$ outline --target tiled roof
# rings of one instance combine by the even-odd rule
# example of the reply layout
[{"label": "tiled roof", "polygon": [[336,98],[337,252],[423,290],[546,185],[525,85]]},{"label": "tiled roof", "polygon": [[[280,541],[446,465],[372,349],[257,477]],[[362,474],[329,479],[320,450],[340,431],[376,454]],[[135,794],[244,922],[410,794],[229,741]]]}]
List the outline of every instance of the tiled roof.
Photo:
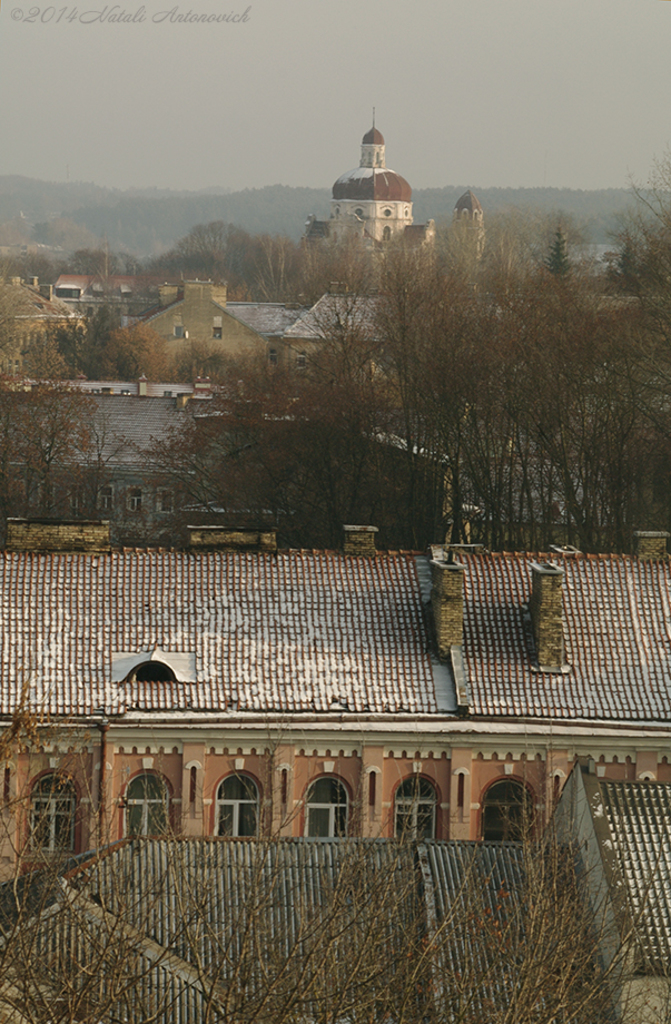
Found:
[{"label": "tiled roof", "polygon": [[530,652],[525,613],[531,590],[531,563],[549,556],[521,555],[458,555],[464,566],[464,656],[472,709],[474,714],[652,721],[671,720],[671,565],[667,562],[644,562],[633,558],[614,556],[581,556],[554,559],[564,570],[564,638],[568,671],[562,673],[537,672]]},{"label": "tiled roof", "polygon": [[[417,570],[413,556],[393,555],[356,559],[324,553],[289,552],[275,556],[213,553],[200,555],[154,552],[101,555],[0,553],[0,691],[2,712],[9,713],[17,706],[22,685],[28,686],[31,700],[55,716],[89,712],[102,706],[117,714],[129,709],[278,711],[435,713],[437,702],[423,619]],[[158,649],[192,655],[196,678],[180,683],[112,683],[113,654],[148,652]]]},{"label": "tiled roof", "polygon": [[190,403],[183,409],[177,409],[174,398],[143,397],[122,394],[102,395],[94,394],[90,397],[97,407],[94,416],[94,428],[96,435],[96,454],[107,467],[130,466],[138,467],[138,456],[149,451],[157,444],[169,441],[191,417]]}]

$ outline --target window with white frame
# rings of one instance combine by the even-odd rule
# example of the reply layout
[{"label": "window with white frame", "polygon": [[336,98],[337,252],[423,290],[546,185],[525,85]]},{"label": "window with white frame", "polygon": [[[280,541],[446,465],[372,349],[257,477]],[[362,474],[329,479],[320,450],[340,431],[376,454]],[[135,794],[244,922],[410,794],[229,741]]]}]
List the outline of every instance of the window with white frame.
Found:
[{"label": "window with white frame", "polygon": [[76,796],[73,783],[68,779],[55,774],[49,774],[38,780],[32,790],[30,815],[31,845],[36,849],[51,852],[66,852],[74,849],[74,841]]},{"label": "window with white frame", "polygon": [[130,836],[153,836],[165,834],[168,830],[168,803],[169,797],[166,783],[156,774],[144,773],[133,778],[128,786],[126,797],[126,834]]},{"label": "window with white frame", "polygon": [[242,775],[231,775],[222,781],[218,789],[216,802],[217,822],[217,834],[221,836],[238,837],[252,837],[257,835],[258,821],[259,793],[256,784],[250,777]]},{"label": "window with white frame", "polygon": [[142,490],[139,488],[129,488],[127,495],[127,509],[131,512],[140,512],[142,505]]},{"label": "window with white frame", "polygon": [[347,792],[343,783],[333,777],[322,777],[313,782],[309,787],[306,800],[306,835],[310,837],[319,838],[337,837],[346,835],[348,811]]},{"label": "window with white frame", "polygon": [[401,783],[396,792],[395,803],[395,829],[397,838],[428,839],[435,837],[436,793],[431,782],[415,774]]},{"label": "window with white frame", "polygon": [[111,485],[108,485],[101,487],[98,493],[98,506],[100,510],[105,511],[111,510],[113,505],[113,490]]}]

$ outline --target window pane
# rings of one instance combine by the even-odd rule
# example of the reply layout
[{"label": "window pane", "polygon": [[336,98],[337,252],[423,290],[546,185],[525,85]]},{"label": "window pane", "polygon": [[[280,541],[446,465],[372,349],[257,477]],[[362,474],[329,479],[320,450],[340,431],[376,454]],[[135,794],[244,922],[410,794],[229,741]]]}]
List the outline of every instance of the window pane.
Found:
[{"label": "window pane", "polygon": [[140,775],[131,781],[128,788],[128,799],[134,799],[165,800],[165,787],[162,781],[159,777],[152,775]]},{"label": "window pane", "polygon": [[335,779],[326,777],[318,779],[311,785],[308,797],[308,803],[327,803],[331,804],[340,803],[346,803],[346,795],[343,785]]},{"label": "window pane", "polygon": [[142,827],[143,807],[141,804],[134,804],[127,807],[127,834],[132,835],[142,835],[143,831]]},{"label": "window pane", "polygon": [[330,808],[309,807],[308,812],[308,836],[324,838],[330,837]]},{"label": "window pane", "polygon": [[256,822],[256,805],[252,803],[242,803],[239,808],[239,836],[244,837],[255,836],[257,831]]},{"label": "window pane", "polygon": [[234,812],[233,804],[224,804],[219,807],[219,815],[218,834],[221,836],[233,836]]},{"label": "window pane", "polygon": [[147,829],[147,835],[160,835],[167,832],[167,813],[165,803],[149,802],[147,805],[148,814]]},{"label": "window pane", "polygon": [[252,780],[243,776],[229,776],[220,786],[219,797],[232,800],[251,800],[256,801],[257,797],[257,793],[256,786]]}]

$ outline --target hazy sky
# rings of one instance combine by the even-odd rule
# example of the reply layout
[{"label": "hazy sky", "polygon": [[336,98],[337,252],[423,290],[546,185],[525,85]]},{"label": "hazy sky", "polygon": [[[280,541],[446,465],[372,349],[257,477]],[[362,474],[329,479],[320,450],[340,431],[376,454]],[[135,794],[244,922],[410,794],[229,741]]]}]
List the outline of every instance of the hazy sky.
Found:
[{"label": "hazy sky", "polygon": [[[274,184],[329,187],[337,175],[358,164],[361,135],[370,127],[372,106],[387,143],[387,162],[417,187],[450,185],[608,187],[646,180],[653,158],[665,154],[671,135],[671,0],[286,0],[151,0],[59,2],[0,0],[1,171],[59,181],[78,180],[118,187],[149,186],[195,189],[215,185],[236,189]],[[175,18],[186,15],[244,15],[246,22],[186,23]],[[110,21],[122,11],[136,22]]]}]

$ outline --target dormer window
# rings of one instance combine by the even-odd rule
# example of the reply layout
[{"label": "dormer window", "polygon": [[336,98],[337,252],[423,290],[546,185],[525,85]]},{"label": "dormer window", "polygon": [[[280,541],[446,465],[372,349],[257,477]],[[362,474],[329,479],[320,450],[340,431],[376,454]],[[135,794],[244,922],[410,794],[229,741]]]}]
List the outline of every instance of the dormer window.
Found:
[{"label": "dormer window", "polygon": [[172,669],[168,665],[163,662],[157,661],[147,661],[138,666],[130,672],[125,681],[130,683],[139,682],[143,683],[150,682],[158,682],[163,683],[175,681],[175,675]]}]

